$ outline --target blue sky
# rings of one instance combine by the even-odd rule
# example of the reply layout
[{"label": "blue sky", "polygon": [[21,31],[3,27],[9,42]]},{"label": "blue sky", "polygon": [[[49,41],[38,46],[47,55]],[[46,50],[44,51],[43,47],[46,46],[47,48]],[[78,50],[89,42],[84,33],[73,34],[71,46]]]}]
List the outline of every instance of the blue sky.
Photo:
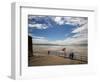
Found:
[{"label": "blue sky", "polygon": [[75,17],[65,16],[67,17],[59,16],[39,16],[29,15],[28,18],[28,33],[31,37],[32,35],[33,41],[33,43],[46,44],[44,43],[61,44],[67,45],[70,44],[87,44],[87,40],[88,28],[87,29],[88,18],[86,17]]}]

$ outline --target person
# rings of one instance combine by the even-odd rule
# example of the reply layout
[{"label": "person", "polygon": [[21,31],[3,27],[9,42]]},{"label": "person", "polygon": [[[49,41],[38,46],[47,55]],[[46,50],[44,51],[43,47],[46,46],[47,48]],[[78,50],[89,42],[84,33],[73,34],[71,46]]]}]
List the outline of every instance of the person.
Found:
[{"label": "person", "polygon": [[74,53],[72,51],[69,56],[70,56],[70,59],[73,59],[74,57]]},{"label": "person", "polygon": [[48,54],[49,56],[50,52],[48,49]]},{"label": "person", "polygon": [[66,48],[63,48],[62,51],[66,51]]}]

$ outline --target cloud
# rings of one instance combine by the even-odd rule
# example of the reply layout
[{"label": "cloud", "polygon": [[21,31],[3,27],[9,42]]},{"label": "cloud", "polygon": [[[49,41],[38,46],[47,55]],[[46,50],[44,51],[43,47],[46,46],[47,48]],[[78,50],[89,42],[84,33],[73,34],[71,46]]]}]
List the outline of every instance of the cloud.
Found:
[{"label": "cloud", "polygon": [[63,24],[67,24],[72,25],[77,27],[73,30],[72,30],[71,34],[73,34],[73,35],[69,37],[68,36],[68,34],[64,35],[67,37],[69,38],[67,38],[63,40],[58,40],[54,42],[54,43],[66,45],[77,44],[87,44],[88,28],[87,29],[88,25],[87,26],[88,19],[85,17],[56,17],[55,20],[56,23],[60,25]]},{"label": "cloud", "polygon": [[60,40],[50,41],[44,37],[37,36],[33,36],[33,43],[42,44],[53,44],[66,45],[70,45],[77,44],[78,45],[83,44],[87,44],[88,39],[87,41],[88,36],[87,38],[88,34],[87,24],[86,24],[73,30],[71,33],[75,33],[71,36],[69,38],[67,34],[66,37],[64,40]]},{"label": "cloud", "polygon": [[73,30],[72,33],[76,33],[71,37],[73,38],[71,42],[71,43],[80,44],[87,44],[88,34],[88,27],[87,29],[88,25],[86,24],[84,24],[84,25]]},{"label": "cloud", "polygon": [[39,19],[44,17],[46,16],[40,16],[30,15],[29,14],[28,19],[33,19],[33,18],[38,20]]},{"label": "cloud", "polygon": [[78,37],[79,38],[87,38],[88,33],[87,30],[87,29],[83,31],[75,34],[71,37],[76,38]]},{"label": "cloud", "polygon": [[34,45],[35,44],[44,44],[48,43],[48,40],[41,38],[42,39],[36,38],[38,39],[32,39]]},{"label": "cloud", "polygon": [[63,45],[67,45],[80,44],[87,44],[87,38],[85,37],[79,37],[75,38],[77,37],[73,38],[75,37],[70,37],[63,40],[60,40],[50,41],[47,39],[43,37],[36,37],[38,38],[34,38],[33,41],[34,44],[56,44]]},{"label": "cloud", "polygon": [[[52,26],[53,24],[54,23],[60,25],[65,25],[63,24],[68,25],[66,24],[75,26],[75,28],[69,33],[71,34],[66,34],[65,36],[67,37],[63,40],[60,40],[50,41],[44,37],[36,36],[31,35],[33,36],[33,43],[42,44],[50,43],[55,44],[67,45],[78,44],[87,44],[87,43],[88,27],[87,29],[88,25],[88,18],[86,17],[57,17],[49,16],[51,17],[47,16],[30,16],[27,18],[31,21],[28,25],[29,27],[33,29],[33,28],[40,29],[46,29]],[[34,18],[34,22],[33,20]],[[70,35],[72,36],[69,36]]]},{"label": "cloud", "polygon": [[76,33],[81,32],[85,30],[87,30],[88,25],[86,24],[84,24],[84,25],[73,30],[72,33]]},{"label": "cloud", "polygon": [[88,34],[88,27],[87,29],[88,25],[86,24],[84,24],[84,25],[73,30],[73,31],[71,32],[76,34],[72,36],[75,38],[78,38],[76,37],[81,38],[87,38]]},{"label": "cloud", "polygon": [[61,45],[67,45],[80,44],[78,45],[83,44],[87,44],[87,38],[76,38],[78,39],[74,38],[67,38],[64,40],[57,40],[50,43],[53,43]]},{"label": "cloud", "polygon": [[53,22],[52,18],[54,17],[50,16],[35,16],[29,15],[28,18],[28,25],[29,27],[33,27],[39,29],[47,29],[48,27],[52,27]]},{"label": "cloud", "polygon": [[75,26],[79,26],[77,25],[81,26],[83,24],[87,23],[87,17],[74,17],[68,16],[70,17],[65,16],[67,17],[55,17],[53,18],[56,23],[60,25],[67,24],[68,24]]},{"label": "cloud", "polygon": [[44,37],[38,36],[33,35],[32,38],[33,44],[45,44],[50,42]]},{"label": "cloud", "polygon": [[64,24],[64,20],[63,22],[62,17],[55,17],[54,20],[57,24],[61,25]]},{"label": "cloud", "polygon": [[63,40],[57,40],[50,43],[52,43],[64,45],[71,45],[76,44],[80,45],[83,44],[87,44],[88,38],[88,30],[87,26],[89,25],[85,24],[84,25],[77,28],[72,31],[73,32],[70,32],[74,34],[72,36],[68,37],[68,35],[64,35],[67,37]]},{"label": "cloud", "polygon": [[49,27],[47,25],[43,24],[28,24],[28,26],[32,28],[43,29],[47,29]]},{"label": "cloud", "polygon": [[80,26],[86,23],[87,23],[87,18],[85,17],[65,17],[64,19],[66,24],[70,24],[75,26],[76,24],[76,26],[79,25]]},{"label": "cloud", "polygon": [[32,38],[35,39],[45,39],[45,37],[35,36],[33,34]]}]

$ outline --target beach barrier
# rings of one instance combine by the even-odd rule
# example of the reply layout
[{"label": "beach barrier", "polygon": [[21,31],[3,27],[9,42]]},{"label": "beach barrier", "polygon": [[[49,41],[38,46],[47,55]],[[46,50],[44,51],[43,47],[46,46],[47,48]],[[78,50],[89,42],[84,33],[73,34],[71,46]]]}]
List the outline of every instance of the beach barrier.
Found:
[{"label": "beach barrier", "polygon": [[64,56],[64,52],[62,51],[49,51],[49,55],[53,55],[60,56]]},{"label": "beach barrier", "polygon": [[[74,52],[68,51],[67,52],[63,51],[56,51],[52,50],[51,52],[50,50],[48,55],[52,55],[61,56],[65,58],[68,58],[81,61],[87,62],[87,56],[81,56],[78,52]],[[72,52],[73,54],[71,57]]]}]

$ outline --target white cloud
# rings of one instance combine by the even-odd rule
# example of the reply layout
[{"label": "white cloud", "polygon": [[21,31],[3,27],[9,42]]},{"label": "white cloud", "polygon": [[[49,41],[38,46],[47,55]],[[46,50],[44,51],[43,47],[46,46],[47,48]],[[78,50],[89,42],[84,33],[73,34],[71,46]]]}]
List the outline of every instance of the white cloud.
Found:
[{"label": "white cloud", "polygon": [[70,41],[73,43],[80,44],[85,44],[86,43],[87,45],[88,33],[88,27],[87,23],[85,24],[84,25],[73,30],[72,33],[76,33],[72,36],[73,40],[74,41]]},{"label": "white cloud", "polygon": [[86,24],[82,26],[77,28],[76,29],[71,32],[73,33],[77,33],[72,37],[84,38],[88,39],[87,38],[88,34],[88,25]]},{"label": "white cloud", "polygon": [[88,35],[88,33],[87,24],[86,24],[82,26],[77,28],[76,29],[72,31],[72,33],[76,33],[71,37],[69,37],[63,40],[57,40],[52,42],[52,43],[66,45],[79,44],[87,44],[88,39],[87,41]]},{"label": "white cloud", "polygon": [[51,43],[53,43],[57,44],[66,45],[79,44],[87,44],[82,42],[87,42],[87,38],[78,38],[80,37],[76,38],[70,38],[72,37],[68,38],[64,40],[58,40]]},{"label": "white cloud", "polygon": [[45,39],[45,37],[35,36],[33,34],[32,38],[35,39]]},{"label": "white cloud", "polygon": [[79,25],[80,26],[88,22],[87,18],[85,17],[64,17],[65,24],[70,24],[75,26]]},{"label": "white cloud", "polygon": [[33,40],[33,44],[36,44],[34,43],[39,44],[44,44],[48,43],[48,40],[44,39],[40,38],[42,39],[31,39]]},{"label": "white cloud", "polygon": [[[35,43],[40,44],[38,43],[43,44],[50,44],[48,43],[55,44],[67,45],[80,44],[87,44],[87,39],[88,33],[87,24],[86,24],[82,26],[77,28],[76,29],[72,31],[72,33],[76,33],[71,37],[69,37],[63,40],[60,40],[50,41],[44,37],[37,36],[33,36],[33,43]],[[67,35],[66,34],[66,36],[67,36]]]},{"label": "white cloud", "polygon": [[87,38],[88,32],[87,34],[87,29],[86,29],[83,31],[75,34],[71,37],[78,38],[76,37],[83,38]]},{"label": "white cloud", "polygon": [[[39,23],[37,22],[36,21],[41,21],[46,18],[43,18],[46,16],[38,16],[30,15],[28,16],[29,22],[28,27],[40,29],[47,29],[48,27],[48,25]],[[34,22],[32,19],[36,20]]]},{"label": "white cloud", "polygon": [[28,19],[31,19],[35,17],[36,16],[30,15],[29,14]]},{"label": "white cloud", "polygon": [[38,36],[34,36],[33,34],[32,39],[34,45],[35,43],[38,44],[45,44],[50,42],[44,37]]},{"label": "white cloud", "polygon": [[43,24],[28,24],[29,27],[40,29],[47,29],[49,27],[47,25]]},{"label": "white cloud", "polygon": [[73,30],[72,33],[76,33],[81,32],[87,29],[88,25],[86,24],[84,24],[84,25]]},{"label": "white cloud", "polygon": [[35,38],[33,39],[33,43],[40,44],[56,44],[63,45],[67,45],[80,44],[87,44],[87,38],[85,37],[80,37],[82,38],[78,37],[76,38],[72,37],[70,37],[68,38],[64,39],[66,40],[62,40],[50,41],[45,38]]},{"label": "white cloud", "polygon": [[46,17],[44,16],[40,16],[30,15],[29,14],[28,19],[34,19],[32,18],[39,19],[43,17]]},{"label": "white cloud", "polygon": [[68,16],[70,17],[57,17],[53,18],[56,23],[60,25],[67,24],[74,25],[72,26],[81,25],[87,23],[88,19],[87,21],[87,18],[83,17],[74,17]]},{"label": "white cloud", "polygon": [[55,17],[54,20],[57,24],[61,25],[64,24],[64,20],[63,22],[62,17]]},{"label": "white cloud", "polygon": [[[60,25],[67,24],[73,25],[77,27],[78,28],[76,28],[70,33],[76,33],[71,37],[67,38],[63,40],[50,41],[44,37],[37,36],[33,36],[33,43],[37,43],[44,44],[48,43],[49,45],[49,43],[56,44],[66,45],[77,44],[87,44],[88,29],[87,26],[88,28],[87,22],[88,22],[87,18],[81,17],[53,17],[52,20],[53,20],[58,24]],[[49,27],[45,24],[29,24],[29,27],[40,29],[46,29]],[[67,37],[69,35],[66,34],[65,36]],[[31,16],[30,18],[32,18]]]}]

